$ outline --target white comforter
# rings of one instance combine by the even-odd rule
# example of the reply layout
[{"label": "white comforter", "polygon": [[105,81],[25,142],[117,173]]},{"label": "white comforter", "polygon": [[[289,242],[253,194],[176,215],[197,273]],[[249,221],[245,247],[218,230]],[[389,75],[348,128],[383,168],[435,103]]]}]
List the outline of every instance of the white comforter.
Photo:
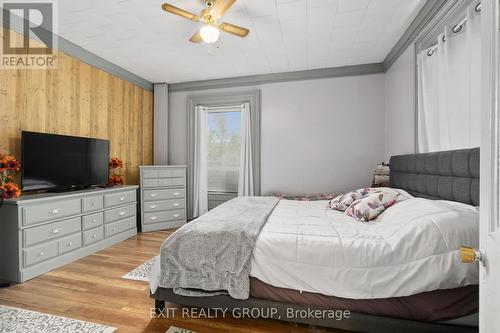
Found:
[{"label": "white comforter", "polygon": [[476,208],[468,205],[447,201],[433,201],[416,197],[394,205],[372,222],[368,223],[358,222],[340,212],[327,209],[327,201],[306,202],[282,200],[276,207],[259,235],[252,259],[251,275],[273,286],[354,299],[367,299],[406,296],[432,290],[454,288],[478,283],[478,265],[460,263],[458,250],[460,245],[478,246],[479,214]]}]

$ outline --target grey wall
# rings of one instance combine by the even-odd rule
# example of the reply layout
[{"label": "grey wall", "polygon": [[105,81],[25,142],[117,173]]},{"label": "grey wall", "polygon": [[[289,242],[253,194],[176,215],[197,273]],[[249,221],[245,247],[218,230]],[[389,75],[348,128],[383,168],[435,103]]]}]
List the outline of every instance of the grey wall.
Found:
[{"label": "grey wall", "polygon": [[[385,79],[383,74],[368,75],[267,84],[255,87],[262,90],[262,194],[268,194],[273,192],[298,193],[314,193],[330,191],[342,191],[370,185],[373,170],[378,162],[384,160],[385,146]],[[169,164],[186,164],[187,158],[186,142],[187,138],[187,95],[200,92],[170,92],[169,97]]]},{"label": "grey wall", "polygon": [[385,140],[385,159],[388,162],[391,155],[415,153],[416,139],[415,92],[415,62],[414,47],[412,43],[406,50],[396,61],[390,69],[385,73],[385,105],[386,103],[385,124],[386,131]]}]

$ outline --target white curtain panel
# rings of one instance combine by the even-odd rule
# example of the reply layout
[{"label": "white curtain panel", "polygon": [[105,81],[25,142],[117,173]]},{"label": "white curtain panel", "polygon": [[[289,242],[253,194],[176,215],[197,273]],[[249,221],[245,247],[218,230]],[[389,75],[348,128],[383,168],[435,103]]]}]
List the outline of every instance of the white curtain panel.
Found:
[{"label": "white curtain panel", "polygon": [[194,135],[194,154],[193,169],[194,173],[193,184],[193,219],[208,212],[208,111],[206,107],[202,106],[195,106],[194,124],[195,128]]},{"label": "white curtain panel", "polygon": [[438,37],[437,45],[421,52],[418,56],[418,143],[420,152],[425,152],[476,147],[480,146],[480,124],[481,120],[480,107],[481,77],[481,14],[474,9],[476,2],[471,7],[467,9],[466,22],[459,33],[452,32],[453,26],[445,27],[445,32]]},{"label": "white curtain panel", "polygon": [[244,103],[241,107],[241,126],[240,139],[241,143],[240,156],[240,169],[239,173],[238,196],[253,196],[254,194],[253,160],[252,141],[252,127],[250,107],[250,103]]}]

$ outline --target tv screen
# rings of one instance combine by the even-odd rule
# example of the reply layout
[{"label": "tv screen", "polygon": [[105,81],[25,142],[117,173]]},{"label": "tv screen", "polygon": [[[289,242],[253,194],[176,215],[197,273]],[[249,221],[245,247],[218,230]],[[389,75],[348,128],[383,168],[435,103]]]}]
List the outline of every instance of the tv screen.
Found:
[{"label": "tv screen", "polygon": [[105,140],[70,136],[59,135],[22,131],[22,187],[23,191],[44,190],[54,190],[59,191],[96,186],[105,186],[108,180],[109,141]]}]

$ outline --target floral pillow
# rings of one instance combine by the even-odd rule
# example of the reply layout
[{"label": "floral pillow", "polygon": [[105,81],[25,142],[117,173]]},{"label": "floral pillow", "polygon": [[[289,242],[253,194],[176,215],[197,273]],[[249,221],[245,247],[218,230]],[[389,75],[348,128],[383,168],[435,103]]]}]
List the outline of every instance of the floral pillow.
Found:
[{"label": "floral pillow", "polygon": [[359,221],[370,221],[376,218],[388,208],[396,203],[408,199],[405,197],[401,197],[399,192],[390,189],[388,190],[380,190],[370,194],[360,199],[355,200],[345,211],[345,214],[354,218]]},{"label": "floral pillow", "polygon": [[330,201],[330,208],[336,210],[342,211],[346,211],[353,202],[375,192],[379,191],[378,189],[370,188],[363,188],[340,195],[336,197]]}]

